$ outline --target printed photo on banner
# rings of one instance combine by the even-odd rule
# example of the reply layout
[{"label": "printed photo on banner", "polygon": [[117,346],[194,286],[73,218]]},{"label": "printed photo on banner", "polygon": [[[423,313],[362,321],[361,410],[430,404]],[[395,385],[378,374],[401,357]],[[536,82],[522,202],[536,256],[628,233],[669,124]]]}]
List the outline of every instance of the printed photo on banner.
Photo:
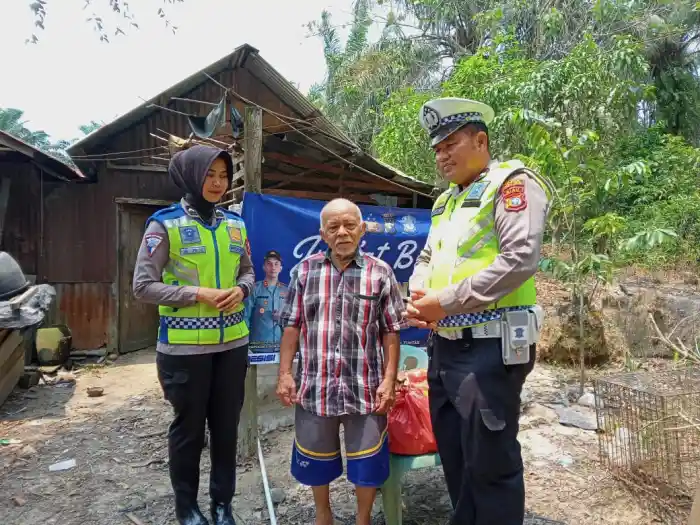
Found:
[{"label": "printed photo on banner", "polygon": [[[303,258],[327,249],[319,234],[321,209],[326,202],[304,199],[246,193],[243,204],[243,214],[257,279],[253,292],[246,300],[245,316],[250,332],[249,352],[251,364],[266,364],[279,363],[279,345],[283,328],[280,317],[288,289],[290,272]],[[360,205],[368,229],[360,244],[360,249],[377,257],[391,265],[406,295],[409,279],[415,264],[415,260],[426,241],[430,224],[430,210]],[[408,328],[401,333],[402,343],[421,347],[427,344],[428,330]]]}]

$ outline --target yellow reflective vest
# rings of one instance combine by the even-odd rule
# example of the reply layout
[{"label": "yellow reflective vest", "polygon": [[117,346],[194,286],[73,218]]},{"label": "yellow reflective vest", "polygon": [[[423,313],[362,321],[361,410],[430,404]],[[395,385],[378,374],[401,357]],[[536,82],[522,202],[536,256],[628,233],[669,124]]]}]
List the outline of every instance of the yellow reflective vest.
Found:
[{"label": "yellow reflective vest", "polygon": [[[427,284],[428,289],[438,291],[469,278],[493,263],[499,253],[499,243],[495,228],[495,204],[502,185],[515,172],[524,172],[539,184],[551,199],[551,185],[547,180],[527,168],[520,161],[512,160],[504,163],[492,162],[486,172],[460,192],[457,186],[453,185],[436,199],[432,210],[431,226],[428,242],[431,252]],[[501,310],[536,305],[535,277],[531,277],[519,287],[495,303],[488,305],[482,313],[451,316],[439,323],[439,327],[463,328],[496,318],[495,314]]]},{"label": "yellow reflective vest", "polygon": [[[223,212],[225,217],[218,219],[216,226],[206,225],[187,214],[180,203],[157,212],[149,219],[159,222],[167,231],[170,246],[169,261],[163,271],[162,278],[165,284],[180,286],[194,286],[221,289],[228,289],[235,286],[241,257],[248,245],[246,227],[240,215],[230,211],[217,208],[217,212]],[[159,341],[168,344],[182,344],[201,345],[226,343],[247,336],[249,332],[244,317],[244,304],[240,304],[231,312],[224,313],[200,302],[190,306],[179,308],[160,305]]]}]

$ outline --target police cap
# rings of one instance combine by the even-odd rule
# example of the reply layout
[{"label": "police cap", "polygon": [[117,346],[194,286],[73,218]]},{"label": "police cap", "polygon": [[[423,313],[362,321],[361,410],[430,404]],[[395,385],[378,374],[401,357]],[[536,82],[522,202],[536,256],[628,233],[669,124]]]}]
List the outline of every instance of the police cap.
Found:
[{"label": "police cap", "polygon": [[266,254],[265,253],[264,260],[272,259],[270,258],[277,259],[280,263],[282,262],[282,258],[278,251],[273,250],[269,250]]},{"label": "police cap", "polygon": [[456,131],[468,124],[480,122],[488,126],[494,117],[494,111],[491,107],[484,103],[468,99],[447,97],[430,100],[422,106],[419,115],[420,124],[429,134],[431,147],[435,146]]}]

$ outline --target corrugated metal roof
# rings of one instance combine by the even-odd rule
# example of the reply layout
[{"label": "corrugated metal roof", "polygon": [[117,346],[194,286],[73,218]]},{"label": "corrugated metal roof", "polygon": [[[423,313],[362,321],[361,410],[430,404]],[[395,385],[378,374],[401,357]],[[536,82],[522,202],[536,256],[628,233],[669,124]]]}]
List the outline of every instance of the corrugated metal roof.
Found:
[{"label": "corrugated metal roof", "polygon": [[333,124],[294,87],[292,83],[283,76],[258,54],[258,50],[248,44],[243,44],[231,53],[197,72],[108,124],[97,129],[68,148],[69,155],[89,154],[93,148],[122,132],[151,114],[160,110],[151,104],[163,106],[173,97],[182,96],[206,82],[211,82],[204,73],[215,76],[228,68],[245,68],[264,84],[286,105],[302,116],[304,120],[314,118],[314,125],[325,134],[331,136],[334,140],[324,138],[321,133],[315,134],[314,139],[338,154],[346,156],[348,151],[352,151],[355,164],[379,175],[393,179],[405,185],[427,193],[434,189],[433,185],[422,182],[376,159],[364,152],[341,130]]},{"label": "corrugated metal roof", "polygon": [[68,181],[79,181],[86,180],[85,175],[79,170],[33,146],[10,134],[4,131],[0,130],[0,145],[25,156],[36,164],[48,174],[58,179]]}]

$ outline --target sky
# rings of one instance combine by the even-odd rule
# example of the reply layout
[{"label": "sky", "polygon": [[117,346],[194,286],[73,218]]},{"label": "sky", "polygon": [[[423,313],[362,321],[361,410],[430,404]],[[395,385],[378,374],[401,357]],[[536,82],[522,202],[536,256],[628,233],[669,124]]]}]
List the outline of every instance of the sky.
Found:
[{"label": "sky", "polygon": [[[0,80],[0,107],[24,109],[27,128],[48,132],[54,140],[81,136],[78,126],[92,120],[108,122],[234,50],[239,45],[247,43],[257,48],[263,58],[306,93],[311,85],[322,80],[326,72],[320,39],[310,36],[306,23],[319,19],[323,8],[331,13],[333,22],[341,27],[351,19],[351,0],[186,0],[181,4],[165,7],[169,19],[178,29],[174,35],[157,15],[158,8],[164,6],[163,0],[137,0],[128,3],[138,7],[134,14],[139,25],[139,30],[128,30],[128,24],[109,11],[108,0],[92,0],[92,5],[83,11],[85,0],[46,0],[47,14],[44,31],[35,31],[33,14],[28,7],[30,0],[2,0],[0,23],[0,49],[12,51],[3,53],[3,76]],[[101,42],[91,23],[85,20],[94,12],[101,16],[112,33],[118,22],[128,34],[110,37],[110,43]],[[38,44],[24,44],[33,32],[39,37]]]}]

